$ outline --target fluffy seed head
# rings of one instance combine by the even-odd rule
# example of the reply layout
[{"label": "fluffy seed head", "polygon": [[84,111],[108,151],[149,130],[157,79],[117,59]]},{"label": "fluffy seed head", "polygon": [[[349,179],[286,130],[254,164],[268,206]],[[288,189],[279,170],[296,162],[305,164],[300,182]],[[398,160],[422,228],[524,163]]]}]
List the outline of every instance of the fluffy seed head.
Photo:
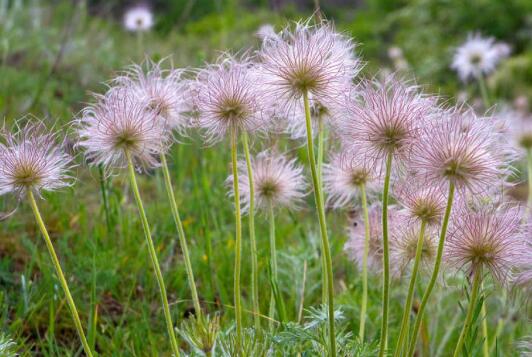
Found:
[{"label": "fluffy seed head", "polygon": [[[494,148],[498,148],[495,142],[498,136],[493,132],[487,131],[485,125],[477,117],[476,121],[469,120],[459,111],[442,113],[442,117],[429,123],[420,135],[421,139],[415,145],[409,164],[412,171],[429,182],[446,186],[451,182],[455,185],[457,189],[463,192],[479,193],[490,187],[498,186],[500,180],[508,171],[503,155]],[[468,113],[468,117],[473,114]]]},{"label": "fluffy seed head", "polygon": [[[368,258],[367,262],[368,266],[368,270],[378,274],[382,269],[382,208],[379,202],[371,206],[368,213],[369,217],[369,224],[370,228]],[[359,219],[350,224],[348,228],[348,239],[344,246],[344,249],[348,255],[358,266],[362,271],[363,262],[365,235],[365,230],[364,225]],[[388,215],[389,231],[391,236],[393,231],[399,227],[404,218],[400,211],[395,206],[390,206],[388,210]]]},{"label": "fluffy seed head", "polygon": [[420,180],[414,176],[408,176],[402,181],[397,183],[393,190],[393,194],[399,203],[406,209],[406,213],[409,217],[418,222],[415,224],[419,226],[419,222],[423,221],[429,225],[435,225],[439,224],[444,212],[446,204],[446,198],[442,191],[441,187],[430,185],[430,183]]},{"label": "fluffy seed head", "polygon": [[512,269],[516,266],[519,255],[524,248],[524,227],[521,223],[521,215],[518,208],[497,207],[499,208],[487,208],[477,211],[463,210],[457,215],[450,229],[446,245],[446,259],[452,264],[461,268],[466,268],[471,272],[475,272],[485,268],[489,270],[493,277],[502,282],[506,282]]},{"label": "fluffy seed head", "polygon": [[[391,260],[395,266],[394,268],[400,272],[404,272],[410,263],[414,261],[420,232],[420,226],[417,222],[405,220],[403,224],[393,231],[390,238],[390,250]],[[429,271],[437,254],[437,248],[438,242],[436,229],[431,227],[427,227],[424,234],[424,238],[421,256],[420,267]]]},{"label": "fluffy seed head", "polygon": [[70,185],[68,171],[71,166],[72,158],[64,152],[56,142],[56,134],[47,130],[42,123],[32,123],[20,128],[14,133],[6,133],[0,136],[0,195],[11,193],[21,196],[29,191],[39,194],[43,191],[52,191]]},{"label": "fluffy seed head", "polygon": [[133,162],[137,167],[147,169],[158,165],[158,156],[167,149],[169,138],[164,120],[152,108],[141,102],[127,90],[120,88],[115,88],[103,96],[96,96],[96,103],[83,109],[81,118],[77,121],[79,141],[78,145],[84,149],[87,157],[92,164],[101,164],[107,167],[123,167],[127,165],[127,159],[126,152],[130,155]]},{"label": "fluffy seed head", "polygon": [[142,32],[149,31],[152,27],[154,23],[153,15],[150,9],[147,6],[141,5],[128,9],[124,15],[123,23],[126,30],[133,32]]},{"label": "fluffy seed head", "polygon": [[359,71],[360,64],[354,53],[354,45],[350,39],[334,31],[333,26],[327,23],[311,26],[306,22],[296,24],[294,29],[286,28],[277,37],[270,37],[268,41],[264,41],[259,54],[264,83],[272,97],[284,102],[280,107],[288,111],[292,109],[299,103],[303,93],[307,93],[320,102],[325,103],[338,96],[342,88],[346,86]]},{"label": "fluffy seed head", "polygon": [[380,186],[379,176],[369,161],[351,149],[331,155],[330,163],[323,165],[323,180],[324,188],[328,195],[327,200],[327,204],[335,209],[353,205],[355,199],[359,193],[361,184],[365,186],[366,192],[370,195],[376,192]]},{"label": "fluffy seed head", "polygon": [[[285,207],[293,209],[297,208],[306,194],[305,190],[307,186],[303,173],[303,167],[297,164],[296,159],[289,160],[283,155],[274,154],[268,151],[263,151],[251,160],[255,194],[255,208],[267,212],[271,206],[277,209]],[[238,164],[239,177],[238,177],[243,211],[249,211],[249,206],[251,195],[246,162],[241,160]],[[227,186],[232,190],[233,186],[233,177],[231,174],[226,181]]]},{"label": "fluffy seed head", "polygon": [[465,81],[471,78],[479,78],[480,76],[489,74],[493,72],[499,62],[509,55],[509,49],[507,45],[502,43],[496,43],[492,37],[483,37],[477,33],[467,35],[467,39],[461,46],[456,49],[451,68],[457,71],[461,79]]},{"label": "fluffy seed head", "polygon": [[134,96],[140,102],[144,104],[166,120],[169,129],[176,129],[181,132],[187,126],[187,119],[184,114],[188,109],[186,102],[187,98],[186,93],[186,82],[181,79],[183,72],[182,70],[165,70],[161,68],[162,61],[157,63],[148,60],[144,66],[140,65],[132,65],[126,72],[115,79],[114,83],[125,90],[131,92],[130,95]]},{"label": "fluffy seed head", "polygon": [[421,94],[416,86],[410,86],[402,83],[393,76],[389,76],[382,81],[367,81],[362,84],[357,92],[359,97],[348,96],[345,101],[346,115],[337,123],[345,145],[357,147],[361,153],[379,162],[383,161],[388,154],[393,155],[395,159],[403,160],[407,158],[419,135],[419,130],[435,110],[435,98],[426,97]]},{"label": "fluffy seed head", "polygon": [[198,112],[198,125],[205,130],[207,139],[211,142],[220,141],[229,130],[246,131],[254,131],[264,129],[268,126],[266,120],[268,116],[262,115],[267,105],[264,98],[262,83],[256,69],[248,58],[238,61],[232,58],[224,58],[217,63],[199,71],[194,88],[194,106]]}]

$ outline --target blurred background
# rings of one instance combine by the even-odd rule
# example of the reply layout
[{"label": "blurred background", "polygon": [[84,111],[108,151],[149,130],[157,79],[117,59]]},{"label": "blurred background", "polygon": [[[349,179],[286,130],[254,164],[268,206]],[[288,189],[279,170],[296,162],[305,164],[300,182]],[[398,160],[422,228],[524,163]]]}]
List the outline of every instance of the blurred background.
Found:
[{"label": "blurred background", "polygon": [[[0,116],[9,125],[29,113],[60,129],[68,125],[91,98],[90,92],[101,93],[116,73],[149,57],[157,61],[166,57],[165,66],[194,68],[216,59],[222,51],[236,52],[259,47],[262,37],[282,29],[287,23],[317,15],[334,22],[337,28],[355,38],[359,55],[366,64],[362,74],[369,77],[393,71],[414,79],[429,92],[438,94],[450,103],[465,102],[483,112],[485,108],[477,81],[462,81],[451,67],[456,48],[466,41],[468,34],[478,33],[505,45],[505,57],[485,79],[495,111],[507,106],[528,116],[532,99],[532,0],[185,0],[132,2],[128,1],[0,0]],[[113,356],[157,356],[167,343],[156,288],[143,247],[137,213],[123,177],[118,174],[109,179],[109,196],[114,228],[108,233],[100,200],[100,175],[79,159],[76,185],[62,192],[46,194],[42,204],[46,220],[68,276],[92,346]],[[0,216],[16,211],[8,219],[0,220],[0,347],[9,336],[22,356],[79,356],[79,345],[49,260],[28,208],[14,198],[1,196]],[[190,247],[201,300],[210,312],[231,311],[233,212],[224,186],[229,158],[225,142],[218,145],[223,149],[206,149],[200,140],[185,139],[186,145],[174,145],[171,155],[172,173]],[[320,272],[315,220],[308,211],[279,217],[281,285],[292,303],[288,308],[291,319],[296,317],[300,292],[305,283],[299,276],[308,268],[307,287],[303,295],[305,306],[318,305]],[[140,179],[172,302],[173,313],[179,318],[187,316],[190,306],[184,268],[180,260],[175,230],[160,177],[145,175]],[[352,263],[344,255],[346,215],[331,215],[332,245],[339,305],[343,303],[348,324],[356,320],[361,283]],[[502,351],[514,351],[516,339],[531,333],[516,305],[496,295],[490,306],[503,321],[508,321],[498,345]],[[463,280],[455,280],[455,289],[442,289],[432,307],[442,322],[457,314]],[[378,276],[370,283],[369,338],[375,338],[378,332],[380,285]],[[266,239],[267,226],[258,223],[260,268],[266,270],[268,246]],[[439,342],[446,333],[443,324],[434,324],[430,331]],[[249,265],[244,265],[243,286],[249,286]],[[402,311],[401,299],[393,299],[391,311]],[[516,180],[525,181],[523,169]],[[264,302],[270,296],[266,288]],[[446,356],[444,347],[437,351]]]}]

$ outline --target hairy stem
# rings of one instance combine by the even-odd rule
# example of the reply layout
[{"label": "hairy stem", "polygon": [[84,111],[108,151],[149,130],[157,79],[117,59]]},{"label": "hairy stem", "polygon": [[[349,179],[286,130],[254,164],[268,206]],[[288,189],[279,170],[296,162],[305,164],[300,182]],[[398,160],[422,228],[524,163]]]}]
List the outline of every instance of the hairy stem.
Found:
[{"label": "hairy stem", "polygon": [[399,337],[395,351],[394,356],[399,356],[402,350],[403,342],[406,338],[407,330],[411,312],[415,286],[423,249],[424,237],[426,226],[426,222],[422,221],[419,235],[416,248],[416,253],[411,275],[408,292],[404,308]]},{"label": "hairy stem", "polygon": [[[489,357],[489,341],[488,337],[489,337],[488,331],[487,316],[486,303],[487,302],[483,301],[481,309],[482,328],[483,344],[483,357]],[[481,283],[481,290],[484,290],[483,285],[483,283]]]},{"label": "hairy stem", "polygon": [[273,205],[270,204],[268,215],[269,223],[269,232],[270,254],[270,264],[272,289],[270,301],[269,316],[271,320],[270,330],[273,326],[274,317],[275,311],[275,304],[274,287],[278,287],[278,276],[277,261],[276,244],[275,221],[274,210]]},{"label": "hairy stem", "polygon": [[321,187],[316,167],[315,157],[313,143],[312,128],[310,108],[308,93],[304,91],[303,96],[305,112],[307,139],[307,150],[313,184],[315,201],[319,220],[321,237],[323,249],[323,254],[325,257],[325,261],[327,276],[328,300],[328,306],[330,357],[336,357],[335,329],[334,312],[334,291],[332,265],[332,261],[329,244],[327,230],[324,205],[322,198]]},{"label": "hairy stem", "polygon": [[431,277],[422,299],[416,318],[409,345],[408,356],[413,355],[419,331],[422,321],[425,309],[434,287],[437,280],[442,259],[444,245],[447,232],[447,229],[451,212],[453,203],[455,188],[454,183],[450,182],[447,203],[442,225],[439,239],[436,259]]},{"label": "hairy stem", "polygon": [[250,196],[249,203],[249,232],[251,251],[251,284],[252,292],[251,296],[252,300],[252,309],[255,327],[258,331],[260,327],[260,310],[259,305],[258,282],[258,266],[257,249],[255,231],[255,222],[254,218],[255,210],[255,197],[253,173],[251,162],[251,158],[248,141],[248,136],[245,131],[242,136],[246,162],[249,185]]},{"label": "hairy stem", "polygon": [[175,356],[179,356],[180,355],[177,341],[172,321],[167,295],[165,284],[156,253],[148,222],[141,198],[136,178],[135,169],[131,156],[128,151],[125,151],[128,163],[128,172],[131,186],[137,206],[148,248],[148,251],[158,284],[167,330],[170,340],[172,350]]},{"label": "hairy stem", "polygon": [[475,309],[477,297],[482,278],[481,270],[474,272],[473,283],[470,298],[469,304],[466,316],[462,330],[453,354],[454,357],[458,357],[461,353],[465,338],[470,329],[474,311]]},{"label": "hairy stem", "polygon": [[[322,187],[322,169],[323,165],[324,143],[324,138],[323,121],[320,115],[318,118],[318,141],[317,164],[317,171],[319,183],[320,187]],[[323,253],[321,254],[322,264],[322,302],[324,305],[327,301],[327,277],[325,257]],[[324,249],[322,242],[320,242],[321,249],[322,253]],[[321,200],[324,199],[322,194]]]},{"label": "hairy stem", "polygon": [[532,209],[532,148],[527,149],[527,158],[528,184],[528,188],[527,213],[530,213]]},{"label": "hairy stem", "polygon": [[381,335],[379,354],[379,357],[384,356],[387,347],[388,327],[389,290],[389,277],[390,273],[389,262],[388,231],[388,208],[389,190],[391,174],[392,162],[393,157],[391,153],[388,153],[386,161],[386,167],[382,200],[382,223],[383,245],[383,282],[382,305],[382,312]]},{"label": "hairy stem", "polygon": [[241,272],[241,253],[242,237],[241,218],[240,197],[238,177],[237,156],[237,129],[233,128],[231,131],[231,154],[232,164],[233,184],[235,213],[235,251],[234,274],[234,300],[235,308],[236,330],[237,334],[236,341],[238,354],[240,355],[242,351],[242,319],[241,296],[240,278]]},{"label": "hairy stem", "polygon": [[177,230],[181,249],[185,265],[188,280],[196,315],[199,321],[202,321],[202,312],[199,300],[194,276],[183,225],[181,220],[172,184],[167,162],[165,155],[161,153],[160,157],[163,173],[165,186],[170,204],[172,213]]},{"label": "hairy stem", "polygon": [[48,251],[55,269],[56,273],[66,297],[67,303],[74,321],[75,327],[79,336],[85,352],[88,357],[92,357],[93,355],[88,343],[73,299],[59,261],[41,215],[36,201],[32,191],[28,189],[28,198],[37,223],[45,241]]},{"label": "hairy stem", "polygon": [[367,200],[367,196],[365,184],[361,184],[359,187],[361,196],[363,215],[365,235],[363,256],[362,265],[362,280],[363,288],[361,305],[360,316],[359,335],[360,343],[364,341],[365,328],[366,312],[367,308],[368,288],[368,269],[367,264],[369,249],[370,231],[368,209]]}]

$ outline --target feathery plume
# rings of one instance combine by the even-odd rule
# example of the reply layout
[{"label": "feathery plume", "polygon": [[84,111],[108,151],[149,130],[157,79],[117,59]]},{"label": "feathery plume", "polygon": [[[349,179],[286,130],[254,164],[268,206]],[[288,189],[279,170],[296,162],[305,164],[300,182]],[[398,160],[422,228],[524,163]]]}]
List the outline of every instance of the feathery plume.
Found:
[{"label": "feathery plume", "polygon": [[126,11],[124,15],[123,22],[125,29],[132,32],[144,32],[148,31],[153,27],[154,23],[153,13],[151,11],[147,6],[143,5],[139,5],[131,8]]},{"label": "feathery plume", "polygon": [[7,132],[0,136],[0,195],[13,193],[20,197],[29,191],[38,195],[43,191],[53,191],[70,185],[70,176],[68,172],[72,165],[72,158],[61,149],[57,142],[57,134],[47,130],[42,122],[25,124],[14,133]]},{"label": "feathery plume", "polygon": [[[417,245],[420,234],[420,225],[414,221],[407,220],[392,232],[390,242],[391,263],[396,266],[393,269],[399,272],[403,272],[407,269],[410,262],[414,261],[416,254]],[[424,233],[424,237],[420,263],[421,268],[428,272],[432,267],[437,254],[437,247],[438,243],[437,230],[433,227],[427,227]]]},{"label": "feathery plume", "polygon": [[415,221],[421,221],[431,225],[438,225],[442,219],[446,205],[446,198],[440,186],[434,186],[427,182],[420,180],[411,174],[395,185],[394,190],[392,194],[396,199],[405,209],[406,214]]}]

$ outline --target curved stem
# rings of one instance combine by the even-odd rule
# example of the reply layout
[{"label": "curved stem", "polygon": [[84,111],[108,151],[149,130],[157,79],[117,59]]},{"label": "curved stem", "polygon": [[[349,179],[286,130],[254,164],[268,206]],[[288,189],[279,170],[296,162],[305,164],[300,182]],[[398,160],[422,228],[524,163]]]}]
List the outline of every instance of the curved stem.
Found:
[{"label": "curved stem", "polygon": [[151,261],[159,287],[161,300],[168,334],[170,339],[172,350],[175,356],[179,356],[180,355],[177,341],[174,330],[164,281],[157,256],[146,215],[141,198],[136,178],[135,169],[130,155],[128,151],[125,152],[128,163],[128,170],[131,187],[134,195],[148,248],[148,250]]},{"label": "curved stem", "polygon": [[407,297],[404,308],[399,337],[395,351],[394,356],[399,356],[401,353],[403,345],[403,341],[406,339],[406,335],[408,327],[408,322],[410,318],[410,311],[411,313],[413,299],[415,286],[423,249],[424,237],[426,226],[426,222],[422,221],[419,235],[416,248],[416,253],[411,275]]},{"label": "curved stem", "polygon": [[[321,116],[318,116],[318,141],[317,164],[317,173],[320,186],[322,188],[322,170],[323,164],[324,142],[324,138],[323,121]],[[324,305],[327,301],[327,282],[326,263],[324,253],[321,254],[322,264],[322,302]],[[320,244],[322,253],[324,248],[321,242]],[[324,199],[322,194],[321,200]]]},{"label": "curved stem", "polygon": [[527,155],[528,183],[528,199],[527,204],[528,202],[527,209],[527,214],[528,212],[529,214],[532,209],[532,148],[531,148],[527,150]]},{"label": "curved stem", "polygon": [[[486,304],[485,299],[482,304],[481,311],[482,326],[483,344],[483,357],[489,357],[489,341],[488,336],[489,338],[487,319],[487,315]],[[484,291],[483,283],[481,283],[481,285],[480,289]]]},{"label": "curved stem", "polygon": [[382,311],[381,336],[379,353],[379,357],[384,356],[387,347],[388,323],[389,293],[389,277],[390,273],[389,262],[388,231],[388,196],[390,183],[392,162],[393,157],[391,153],[388,153],[386,161],[386,167],[382,203],[382,223],[383,245],[383,278]]},{"label": "curved stem", "polygon": [[40,213],[37,203],[31,190],[28,190],[28,198],[37,223],[45,241],[48,251],[55,269],[56,273],[66,297],[67,303],[74,321],[75,327],[79,336],[85,352],[88,357],[92,357],[93,355],[88,343],[74,302],[57,256],[45,225]]},{"label": "curved stem", "polygon": [[328,300],[328,308],[330,355],[332,357],[336,356],[334,309],[334,291],[332,265],[332,261],[329,244],[326,223],[325,212],[322,198],[321,187],[317,172],[315,158],[313,143],[312,127],[309,100],[307,92],[303,92],[303,96],[305,112],[307,139],[307,150],[314,190],[314,194],[320,227],[320,231],[323,248],[323,253],[325,257],[325,261],[327,276]]},{"label": "curved stem", "polygon": [[365,234],[364,247],[362,265],[362,274],[363,292],[362,296],[360,316],[359,335],[360,342],[364,342],[365,325],[367,304],[368,290],[368,269],[367,264],[369,249],[370,230],[369,221],[368,209],[367,202],[367,196],[365,184],[360,184],[360,192],[362,204],[363,215]]},{"label": "curved stem", "polygon": [[416,318],[409,345],[408,356],[413,355],[419,331],[422,321],[425,309],[434,287],[439,273],[447,230],[448,225],[453,203],[455,188],[454,183],[450,182],[447,203],[440,234],[436,258],[432,274],[428,285],[422,299]]},{"label": "curved stem", "polygon": [[250,196],[249,203],[249,231],[251,251],[251,269],[252,307],[255,327],[258,331],[260,327],[260,310],[259,305],[258,282],[258,264],[254,217],[255,211],[255,204],[254,181],[247,133],[243,131],[242,136],[246,162],[249,185]]},{"label": "curved stem", "polygon": [[235,251],[234,274],[234,295],[235,313],[236,325],[237,339],[236,341],[238,354],[241,355],[242,341],[242,320],[241,297],[240,277],[241,273],[241,253],[242,237],[241,218],[240,197],[238,177],[237,156],[237,129],[233,128],[231,131],[231,154],[232,164],[233,184],[235,213]]},{"label": "curved stem", "polygon": [[485,80],[483,75],[480,75],[478,79],[481,95],[485,109],[488,109],[490,105],[490,102],[488,92],[486,85]]},{"label": "curved stem", "polygon": [[464,324],[453,355],[454,357],[458,357],[460,355],[463,345],[466,336],[469,331],[473,316],[476,304],[476,301],[478,293],[482,278],[481,270],[474,272],[473,283],[470,298],[469,304]]},{"label": "curved stem", "polygon": [[271,279],[272,284],[272,288],[269,313],[269,318],[270,316],[271,320],[270,330],[273,326],[274,317],[275,311],[275,303],[274,286],[278,287],[277,259],[276,246],[275,220],[273,205],[270,204],[269,211],[269,223],[270,257]]},{"label": "curved stem", "polygon": [[187,245],[186,237],[176,201],[167,162],[165,155],[161,153],[160,158],[164,178],[165,186],[170,203],[172,213],[178,232],[180,245],[184,260],[188,280],[195,311],[198,318],[201,322],[202,316],[202,312],[199,300],[196,286],[191,262]]}]

